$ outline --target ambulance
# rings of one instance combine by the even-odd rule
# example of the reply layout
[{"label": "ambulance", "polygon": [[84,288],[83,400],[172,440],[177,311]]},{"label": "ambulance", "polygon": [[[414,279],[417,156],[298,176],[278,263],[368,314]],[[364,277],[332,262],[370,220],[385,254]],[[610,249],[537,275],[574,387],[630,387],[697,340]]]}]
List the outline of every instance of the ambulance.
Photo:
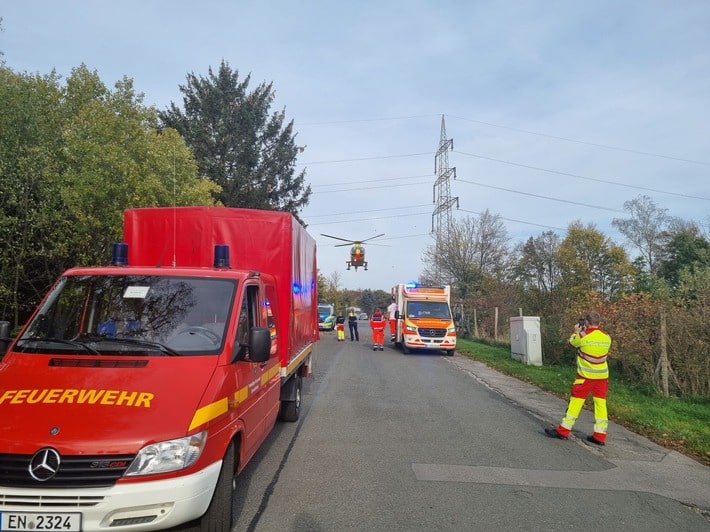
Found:
[{"label": "ambulance", "polygon": [[[56,282],[15,340],[5,340],[0,367],[0,531],[142,531],[171,529],[218,532],[231,530],[234,483],[279,419],[296,422],[301,408],[302,380],[312,372],[318,333],[316,244],[290,213],[214,207],[130,209],[124,213],[124,241],[114,245],[111,266],[68,269]],[[10,325],[4,321],[5,337]]]},{"label": "ambulance", "polygon": [[442,351],[450,356],[454,355],[457,340],[456,329],[450,307],[450,286],[422,286],[416,283],[396,284],[391,290],[392,300],[398,306],[395,312],[396,322],[396,332],[394,336],[395,345],[402,348],[403,353],[407,354],[416,349]]}]

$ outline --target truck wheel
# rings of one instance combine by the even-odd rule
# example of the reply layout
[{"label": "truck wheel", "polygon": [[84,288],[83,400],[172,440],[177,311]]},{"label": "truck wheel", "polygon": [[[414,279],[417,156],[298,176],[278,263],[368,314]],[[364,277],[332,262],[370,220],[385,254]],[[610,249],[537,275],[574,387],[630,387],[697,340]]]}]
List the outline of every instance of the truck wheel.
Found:
[{"label": "truck wheel", "polygon": [[287,422],[294,422],[298,420],[300,414],[301,402],[302,378],[299,374],[291,378],[295,379],[294,385],[295,387],[295,400],[281,401],[280,408],[280,419]]},{"label": "truck wheel", "polygon": [[445,350],[445,352],[447,356],[454,356],[455,350],[453,349],[447,349],[449,350]]},{"label": "truck wheel", "polygon": [[402,346],[402,350],[404,354],[410,354],[411,352],[411,350],[403,341],[401,345]]},{"label": "truck wheel", "polygon": [[182,526],[178,526],[174,530],[189,532],[229,532],[231,529],[233,509],[234,467],[234,443],[232,442],[228,447],[222,463],[220,472],[210,504],[206,512],[202,517],[195,521]]}]

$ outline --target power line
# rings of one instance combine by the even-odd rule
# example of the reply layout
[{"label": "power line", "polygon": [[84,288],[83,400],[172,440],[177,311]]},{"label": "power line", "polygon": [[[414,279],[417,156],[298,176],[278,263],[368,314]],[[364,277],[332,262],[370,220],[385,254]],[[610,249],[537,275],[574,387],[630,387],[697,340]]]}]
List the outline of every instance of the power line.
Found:
[{"label": "power line", "polygon": [[[530,165],[467,152],[457,151],[459,154],[470,157],[522,168],[563,176],[576,178],[593,182],[607,184],[632,189],[662,194],[689,199],[694,199],[704,201],[710,201],[710,198],[688,194],[681,193],[629,184],[567,172]],[[370,160],[402,158],[426,155],[431,155],[426,153],[382,156],[325,161],[318,161],[302,164],[306,165],[339,163]],[[362,188],[350,188],[332,192],[360,190]],[[341,186],[341,184],[326,184],[314,186]],[[427,176],[410,176],[413,178],[425,177]],[[362,183],[377,181],[378,180],[369,180]],[[390,180],[402,179],[406,178],[394,178]],[[422,184],[420,183],[409,183],[412,184]],[[343,187],[348,184],[342,184]]]},{"label": "power line", "polygon": [[[420,179],[424,178],[429,179],[431,175],[414,175],[410,176],[405,176],[393,178],[378,178],[367,180],[358,180],[358,184],[371,183],[379,183],[391,181],[407,180],[416,179]],[[329,183],[314,185],[310,185],[314,188],[348,186],[353,184],[349,182],[344,182],[342,183]]]},{"label": "power line", "polygon": [[458,151],[457,153],[467,156],[513,166],[559,175],[577,178],[595,182],[607,184],[634,189],[681,197],[689,199],[694,199],[706,201],[710,201],[710,198],[679,193],[639,186],[625,184],[581,175],[538,167],[530,165],[503,160],[481,155]]},{"label": "power line", "polygon": [[689,159],[661,154],[625,148],[587,141],[558,136],[500,125],[488,122],[449,115],[453,118],[461,120],[493,127],[547,138],[596,147],[612,150],[660,158],[706,166],[710,166],[710,162]]},{"label": "power line", "polygon": [[462,179],[458,179],[458,181],[479,186],[527,196],[574,205],[603,210],[624,214],[625,211],[602,206],[591,205],[591,204],[567,200],[546,196],[525,192],[519,190],[509,189],[501,187],[479,183]]},{"label": "power line", "polygon": [[[564,231],[567,229],[562,228],[529,222],[508,218],[500,216],[500,219],[504,220],[523,224],[528,225],[536,226],[560,231]],[[478,215],[483,213],[463,209],[459,209],[463,212]]]},{"label": "power line", "polygon": [[433,115],[417,115],[398,117],[388,117],[364,119],[357,119],[333,121],[315,122],[311,122],[295,123],[299,126],[314,126],[329,125],[353,123],[373,122],[384,121],[396,121],[423,118],[428,118],[441,116],[439,114]]},{"label": "power line", "polygon": [[[566,142],[623,152],[675,161],[706,166],[710,166],[710,162],[691,159],[628,148],[599,143],[529,130],[507,126],[490,122],[453,115],[443,115],[463,121],[474,123],[505,130]],[[424,114],[422,115],[415,115],[395,117],[385,117],[362,119],[353,119],[347,120],[297,123],[298,126],[316,126],[340,124],[391,121],[399,121],[423,118],[430,118],[442,116],[439,114]]]},{"label": "power line", "polygon": [[359,223],[361,224],[367,222],[386,219],[407,217],[429,215],[429,214],[425,212],[420,213],[402,214],[398,214],[394,215],[370,218],[360,218],[348,220],[335,221],[321,222],[312,224],[308,224],[308,226],[329,225],[334,224],[355,223]]},{"label": "power line", "polygon": [[395,185],[390,184],[386,185],[378,186],[358,187],[338,190],[334,190],[315,192],[310,193],[313,194],[320,194],[327,193],[331,194],[336,193],[353,191],[370,190],[386,188],[405,187],[410,187],[414,185],[425,184],[430,184],[427,182],[422,182],[412,182]]},{"label": "power line", "polygon": [[383,209],[363,210],[347,212],[341,212],[332,214],[328,214],[316,215],[309,216],[309,218],[328,217],[355,214],[371,213],[376,212],[386,211],[390,212],[396,210],[409,209],[427,207],[431,206],[428,204],[424,204],[420,205],[416,205],[397,207],[390,207]]},{"label": "power line", "polygon": [[332,164],[352,162],[374,160],[415,157],[420,156],[431,156],[431,152],[425,152],[421,153],[406,154],[383,156],[377,156],[357,158],[333,160],[318,161],[314,161],[302,163],[296,163],[296,166],[302,166],[326,164]]}]

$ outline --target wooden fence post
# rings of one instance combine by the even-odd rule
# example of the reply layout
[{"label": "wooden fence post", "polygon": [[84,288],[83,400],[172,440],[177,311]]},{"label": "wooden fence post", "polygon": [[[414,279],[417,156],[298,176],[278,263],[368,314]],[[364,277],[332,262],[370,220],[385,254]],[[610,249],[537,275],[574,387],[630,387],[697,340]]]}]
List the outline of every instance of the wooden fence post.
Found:
[{"label": "wooden fence post", "polygon": [[661,377],[661,389],[664,397],[669,397],[669,367],[667,347],[667,328],[665,308],[662,306],[660,316],[660,337]]}]

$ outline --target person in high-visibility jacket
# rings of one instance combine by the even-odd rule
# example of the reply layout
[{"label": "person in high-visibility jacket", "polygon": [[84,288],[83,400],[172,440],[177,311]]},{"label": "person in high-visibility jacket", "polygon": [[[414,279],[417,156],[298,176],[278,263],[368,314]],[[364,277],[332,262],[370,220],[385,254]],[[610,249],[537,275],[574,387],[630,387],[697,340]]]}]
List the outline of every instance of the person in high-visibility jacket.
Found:
[{"label": "person in high-visibility jacket", "polygon": [[387,323],[382,313],[379,309],[376,309],[370,320],[370,325],[372,329],[373,339],[373,350],[378,350],[383,351],[384,337],[384,331]]},{"label": "person in high-visibility jacket", "polygon": [[585,319],[574,325],[574,332],[569,339],[569,344],[577,350],[576,362],[577,366],[577,375],[571,389],[571,395],[567,410],[560,424],[555,428],[545,428],[545,433],[551,437],[567,440],[589,394],[593,396],[594,413],[595,421],[592,435],[587,436],[587,441],[599,445],[605,445],[607,437],[608,418],[606,401],[609,375],[607,360],[612,341],[611,337],[600,329],[600,314],[590,310]]},{"label": "person in high-visibility jacket", "polygon": [[337,341],[345,341],[345,329],[344,325],[345,321],[345,317],[339,314],[336,318],[336,323],[335,327],[337,332]]},{"label": "person in high-visibility jacket", "polygon": [[359,341],[358,318],[356,314],[355,309],[351,307],[348,311],[348,323],[351,341]]}]

